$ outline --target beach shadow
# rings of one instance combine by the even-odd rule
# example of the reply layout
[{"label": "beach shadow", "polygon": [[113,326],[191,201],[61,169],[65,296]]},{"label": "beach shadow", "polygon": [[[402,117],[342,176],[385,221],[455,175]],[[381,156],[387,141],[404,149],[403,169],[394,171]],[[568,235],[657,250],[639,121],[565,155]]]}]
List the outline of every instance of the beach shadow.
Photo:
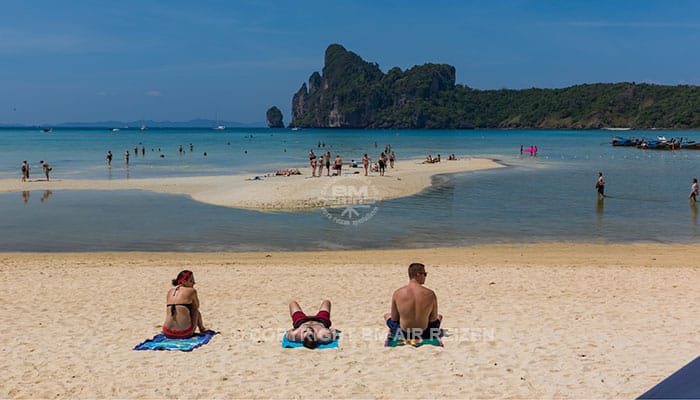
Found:
[{"label": "beach shadow", "polygon": [[22,199],[25,205],[26,204],[27,204],[29,200],[30,196],[30,191],[22,191]]}]

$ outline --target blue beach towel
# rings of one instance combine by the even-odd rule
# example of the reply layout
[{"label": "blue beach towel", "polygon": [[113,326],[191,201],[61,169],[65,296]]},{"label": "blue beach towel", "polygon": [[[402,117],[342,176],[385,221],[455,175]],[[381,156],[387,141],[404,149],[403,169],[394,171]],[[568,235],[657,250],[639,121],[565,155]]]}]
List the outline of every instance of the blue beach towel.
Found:
[{"label": "blue beach towel", "polygon": [[[297,348],[304,347],[302,342],[295,342],[289,341],[286,337],[286,330],[282,339],[282,348]],[[338,329],[336,337],[334,341],[326,344],[320,344],[316,349],[321,349],[338,348],[338,344],[341,333]]]},{"label": "blue beach towel", "polygon": [[638,399],[696,399],[700,398],[700,358],[699,356],[685,366],[671,375],[639,397]]},{"label": "blue beach towel", "polygon": [[218,334],[218,332],[210,330],[203,333],[196,334],[192,337],[187,339],[168,339],[162,333],[155,336],[151,339],[148,339],[139,345],[135,346],[133,350],[168,350],[191,351],[208,343],[214,335]]}]

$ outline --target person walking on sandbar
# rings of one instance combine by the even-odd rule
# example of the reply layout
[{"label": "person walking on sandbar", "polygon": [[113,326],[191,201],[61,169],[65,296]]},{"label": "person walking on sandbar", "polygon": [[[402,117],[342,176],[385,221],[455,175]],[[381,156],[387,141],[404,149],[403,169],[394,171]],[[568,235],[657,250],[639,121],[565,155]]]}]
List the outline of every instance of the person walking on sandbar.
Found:
[{"label": "person walking on sandbar", "polygon": [[29,180],[29,166],[27,160],[24,160],[21,167],[22,176],[21,181],[24,182]]},{"label": "person walking on sandbar", "polygon": [[46,179],[46,181],[49,181],[49,174],[52,169],[49,165],[49,164],[42,160],[41,159],[40,163],[42,166],[43,167]]},{"label": "person walking on sandbar", "polygon": [[343,162],[341,157],[339,156],[341,155],[336,155],[336,157],[334,161],[334,168],[335,168],[337,172],[336,176],[341,176],[342,174],[342,170]]}]

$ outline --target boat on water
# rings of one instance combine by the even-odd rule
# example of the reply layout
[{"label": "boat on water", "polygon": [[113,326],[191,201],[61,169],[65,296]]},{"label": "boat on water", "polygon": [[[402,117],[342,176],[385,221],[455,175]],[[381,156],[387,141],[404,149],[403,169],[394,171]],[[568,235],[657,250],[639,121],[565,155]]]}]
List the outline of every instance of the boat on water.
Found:
[{"label": "boat on water", "polygon": [[678,150],[683,149],[696,150],[700,150],[700,144],[693,140],[689,140],[682,137],[677,140],[674,137],[669,140],[664,136],[658,136],[657,140],[648,141],[644,139],[636,146],[637,148],[655,150]]},{"label": "boat on water", "polygon": [[117,132],[121,130],[118,128],[111,128],[110,131],[113,132]]},{"label": "boat on water", "polygon": [[41,130],[45,133],[50,133],[54,130],[51,128],[45,128]]},{"label": "boat on water", "polygon": [[640,144],[641,143],[639,139],[632,137],[628,138],[620,137],[613,137],[612,141],[612,145],[615,146],[621,146],[625,147],[632,146],[636,146]]},{"label": "boat on water", "polygon": [[144,131],[149,129],[145,126],[145,125],[141,125],[139,129],[140,131]]},{"label": "boat on water", "polygon": [[226,129],[226,126],[220,123],[220,121],[218,117],[218,113],[215,114],[215,119],[216,123],[213,128],[215,130],[222,131]]}]

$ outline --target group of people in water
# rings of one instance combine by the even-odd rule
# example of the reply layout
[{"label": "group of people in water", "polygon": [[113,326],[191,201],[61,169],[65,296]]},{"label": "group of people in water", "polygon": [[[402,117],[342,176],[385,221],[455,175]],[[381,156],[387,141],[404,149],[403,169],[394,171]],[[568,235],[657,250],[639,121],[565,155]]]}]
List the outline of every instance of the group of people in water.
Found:
[{"label": "group of people in water", "polygon": [[[384,318],[391,338],[414,339],[420,338],[425,339],[441,337],[443,331],[440,328],[443,316],[438,313],[437,297],[434,291],[424,286],[428,274],[422,263],[411,263],[408,268],[409,283],[396,290],[392,295],[390,312],[385,314]],[[194,273],[189,270],[182,270],[172,282],[173,288],[169,289],[166,296],[166,318],[161,330],[165,336],[172,339],[185,339],[193,336],[198,329],[201,334],[209,329],[204,325],[200,309],[200,302],[196,291]],[[323,300],[318,312],[313,315],[306,315],[297,301],[290,301],[289,306],[292,328],[285,333],[287,340],[300,343],[311,350],[322,344],[333,342],[337,337],[338,331],[332,327],[331,316],[331,301]]]},{"label": "group of people in water", "polygon": [[524,146],[522,144],[520,147],[520,155],[522,156],[524,152],[529,153],[530,156],[536,157],[538,152],[538,147],[533,145],[524,150]]},{"label": "group of people in water", "polygon": [[[146,153],[145,146],[141,145],[141,147],[135,146],[132,153],[127,149],[124,154],[124,160],[126,165],[128,166],[130,161],[131,155],[138,156],[140,151],[142,157],[145,157]],[[114,157],[110,149],[106,154],[106,159],[107,165],[111,167],[113,158]],[[178,145],[178,154],[183,155],[187,153],[183,145]],[[189,151],[192,152],[194,151],[194,146],[191,142],[189,145]],[[160,158],[165,158],[165,155],[161,153],[161,149],[159,148],[157,149],[160,154]],[[207,152],[203,152],[203,156],[207,156]],[[152,147],[151,152],[156,151]]]}]

